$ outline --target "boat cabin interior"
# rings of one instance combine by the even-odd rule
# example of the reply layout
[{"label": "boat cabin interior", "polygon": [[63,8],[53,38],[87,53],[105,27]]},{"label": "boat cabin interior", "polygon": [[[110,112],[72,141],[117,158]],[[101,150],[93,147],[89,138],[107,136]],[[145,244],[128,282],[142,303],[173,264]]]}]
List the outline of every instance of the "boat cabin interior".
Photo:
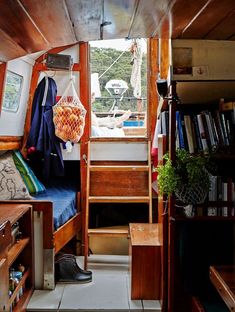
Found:
[{"label": "boat cabin interior", "polygon": [[122,311],[217,312],[235,311],[235,47],[235,2],[230,0],[17,0],[0,2],[0,274],[0,311]]}]

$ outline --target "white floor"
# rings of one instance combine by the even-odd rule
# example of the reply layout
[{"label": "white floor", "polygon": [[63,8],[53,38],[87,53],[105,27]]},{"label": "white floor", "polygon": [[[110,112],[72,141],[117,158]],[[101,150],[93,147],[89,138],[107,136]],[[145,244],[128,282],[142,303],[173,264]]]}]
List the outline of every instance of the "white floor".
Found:
[{"label": "white floor", "polygon": [[[49,311],[78,311],[83,312],[87,311],[124,312],[150,311],[154,312],[161,311],[159,301],[153,300],[130,300],[130,279],[128,271],[128,256],[109,256],[93,255],[89,257],[88,267],[93,273],[93,279],[91,283],[83,284],[57,284],[56,289],[52,291],[35,290],[27,308],[27,311]],[[81,267],[83,267],[83,258],[78,256],[78,262]]]}]

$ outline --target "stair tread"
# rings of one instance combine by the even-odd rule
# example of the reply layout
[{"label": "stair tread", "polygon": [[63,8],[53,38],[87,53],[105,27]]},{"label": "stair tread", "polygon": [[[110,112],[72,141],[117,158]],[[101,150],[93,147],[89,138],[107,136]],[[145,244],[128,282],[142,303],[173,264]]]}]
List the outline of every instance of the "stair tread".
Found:
[{"label": "stair tread", "polygon": [[90,171],[149,171],[149,166],[147,165],[112,165],[91,165],[90,167]]},{"label": "stair tread", "polygon": [[95,235],[112,236],[127,236],[129,232],[128,229],[128,227],[119,227],[121,228],[116,227],[114,228],[100,228],[88,229],[88,235],[90,236]]},{"label": "stair tread", "polygon": [[90,196],[89,198],[89,202],[135,202],[148,203],[150,199],[150,197],[148,196]]}]

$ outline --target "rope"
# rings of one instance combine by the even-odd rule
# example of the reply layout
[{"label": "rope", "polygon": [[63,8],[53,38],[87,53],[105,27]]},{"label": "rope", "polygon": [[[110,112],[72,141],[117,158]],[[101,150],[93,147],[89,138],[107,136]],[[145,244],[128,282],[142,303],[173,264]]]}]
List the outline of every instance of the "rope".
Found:
[{"label": "rope", "polygon": [[129,48],[126,48],[117,58],[102,74],[97,78],[99,79],[114,65],[121,57],[127,50]]}]

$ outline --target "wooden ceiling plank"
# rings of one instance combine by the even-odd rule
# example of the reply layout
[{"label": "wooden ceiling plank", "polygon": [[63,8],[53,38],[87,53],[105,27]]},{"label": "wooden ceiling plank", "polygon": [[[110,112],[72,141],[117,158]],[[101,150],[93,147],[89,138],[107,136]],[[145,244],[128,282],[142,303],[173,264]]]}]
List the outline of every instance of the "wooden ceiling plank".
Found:
[{"label": "wooden ceiling plank", "polygon": [[136,5],[136,1],[130,0],[121,0],[123,1],[115,0],[104,0],[104,21],[107,21],[113,23],[110,25],[108,25],[104,27],[103,32],[103,39],[108,40],[108,39],[112,39],[115,37],[116,39],[120,38],[124,38],[128,37],[133,15],[134,15]]},{"label": "wooden ceiling plank", "polygon": [[38,51],[48,48],[48,44],[45,39],[32,22],[28,15],[22,7],[21,3],[17,0],[10,0],[6,1],[0,1],[0,28],[11,38],[28,53],[32,53]]},{"label": "wooden ceiling plank", "polygon": [[103,4],[102,0],[79,0],[81,1],[73,0],[66,0],[68,10],[73,26],[74,24],[74,29],[77,41],[86,41],[84,42],[100,39],[100,26],[102,22]]},{"label": "wooden ceiling plank", "polygon": [[20,46],[10,37],[4,32],[0,29],[1,46],[0,49],[0,61],[5,62],[9,61],[10,60],[24,55],[28,53]]},{"label": "wooden ceiling plank", "polygon": [[160,22],[165,14],[166,14],[168,10],[169,4],[172,0],[158,0],[160,1],[152,0],[144,1],[146,0],[140,0],[139,3],[134,21],[130,30],[129,37],[132,38],[138,38],[136,37],[145,38],[150,38],[155,31],[157,26]]},{"label": "wooden ceiling plank", "polygon": [[[173,39],[178,38],[180,38],[183,31],[191,22],[204,5],[206,4],[208,0],[199,0],[195,1],[181,0],[176,0],[173,5],[171,9],[165,19],[169,20],[169,28],[170,34]],[[164,29],[161,28],[160,36],[161,35],[162,35]],[[187,12],[184,15],[183,12]],[[187,8],[187,11],[184,9]]]},{"label": "wooden ceiling plank", "polygon": [[184,39],[204,39],[210,31],[214,29],[219,23],[221,21],[233,10],[235,9],[235,4],[234,0],[223,0],[223,2],[220,1],[222,0],[212,0],[205,8],[197,17],[190,26],[186,28],[183,32],[182,37]]},{"label": "wooden ceiling plank", "polygon": [[229,40],[235,33],[235,12],[234,10],[228,14],[224,19],[217,24],[215,28],[210,31],[205,37],[205,39],[212,40],[223,40],[227,39]]},{"label": "wooden ceiling plank", "polygon": [[56,0],[56,2],[51,0],[45,0],[41,1],[35,0],[20,0],[27,11],[43,34],[49,42],[49,48],[71,44],[76,42],[76,38],[70,18],[67,7],[64,0]]}]

